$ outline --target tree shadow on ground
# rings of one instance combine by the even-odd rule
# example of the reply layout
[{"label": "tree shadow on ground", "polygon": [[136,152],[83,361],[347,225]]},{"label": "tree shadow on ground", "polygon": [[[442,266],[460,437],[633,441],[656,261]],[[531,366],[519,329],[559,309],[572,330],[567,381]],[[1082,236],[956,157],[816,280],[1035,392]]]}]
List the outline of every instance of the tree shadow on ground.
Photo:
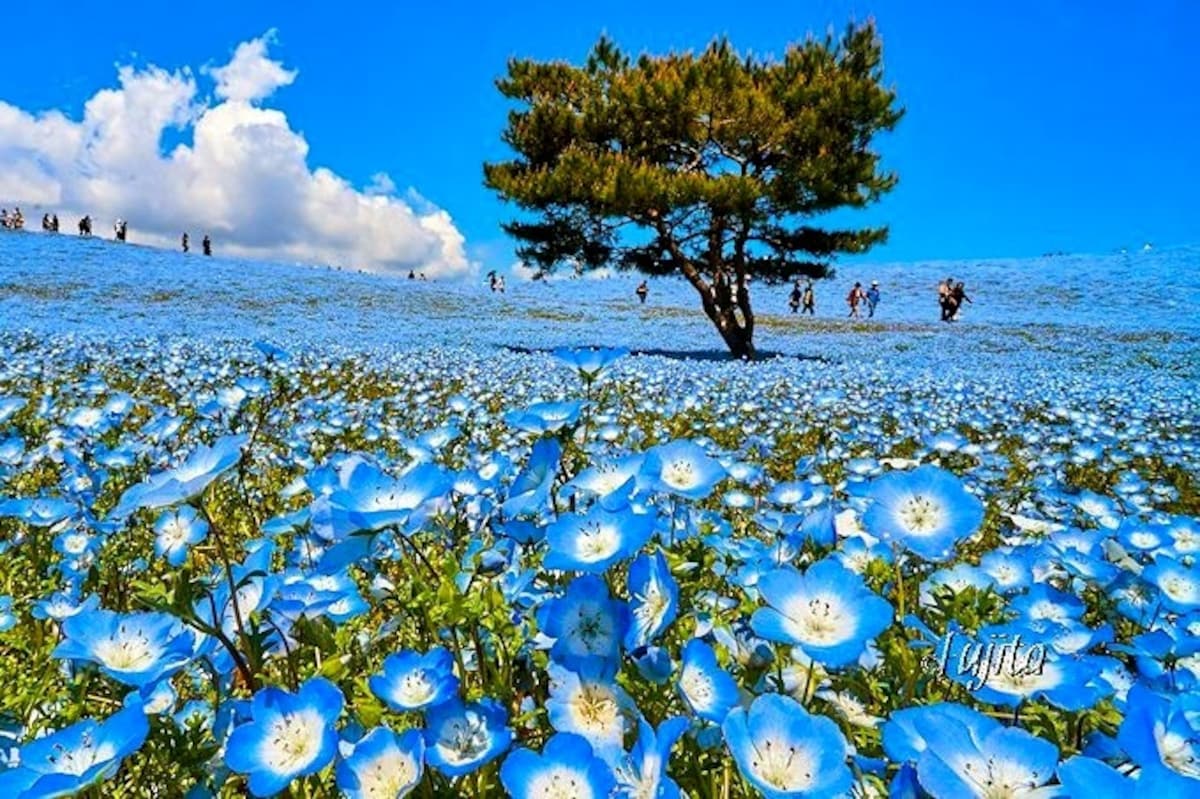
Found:
[{"label": "tree shadow on ground", "polygon": [[[726,350],[709,349],[705,350],[677,350],[654,348],[647,349],[631,349],[630,354],[636,356],[650,356],[661,357],[673,360],[704,362],[733,362],[738,360]],[[777,359],[788,359],[793,360],[827,362],[827,358],[820,355],[789,353],[771,350],[760,350],[757,355],[756,362],[765,362]],[[553,354],[555,348],[533,348],[510,345],[499,345],[502,350],[522,354]],[[581,349],[598,348],[593,345],[579,345]]]}]

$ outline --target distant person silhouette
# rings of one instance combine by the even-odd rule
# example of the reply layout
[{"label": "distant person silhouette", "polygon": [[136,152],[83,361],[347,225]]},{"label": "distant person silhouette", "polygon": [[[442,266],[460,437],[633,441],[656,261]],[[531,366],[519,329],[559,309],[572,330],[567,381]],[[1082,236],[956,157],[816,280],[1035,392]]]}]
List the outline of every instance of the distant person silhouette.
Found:
[{"label": "distant person silhouette", "polygon": [[181,244],[182,250],[185,254],[189,252],[189,236],[187,232],[182,233]]},{"label": "distant person silhouette", "polygon": [[648,287],[647,283],[644,279],[636,289],[636,293],[640,300],[641,304],[645,304],[648,294]]},{"label": "distant person silhouette", "polygon": [[796,280],[790,293],[789,298],[789,306],[793,314],[797,314],[801,304],[802,292],[800,286],[800,281]]},{"label": "distant person silhouette", "polygon": [[847,297],[847,302],[849,306],[849,312],[848,317],[857,319],[861,317],[859,310],[859,304],[866,300],[866,296],[862,289],[860,282],[856,282]]},{"label": "distant person silhouette", "polygon": [[810,279],[806,284],[805,288],[802,294],[802,314],[806,313],[810,315],[815,315],[815,293],[813,285]]},{"label": "distant person silhouette", "polygon": [[206,234],[202,240],[202,251],[205,256],[212,256],[212,248],[210,236]]},{"label": "distant person silhouette", "polygon": [[879,281],[872,281],[871,285],[865,295],[867,303],[868,313],[868,318],[873,318],[877,306],[880,300]]},{"label": "distant person silhouette", "polygon": [[92,234],[92,221],[90,216],[85,216],[79,220],[78,226],[79,236],[86,237],[90,237]]}]

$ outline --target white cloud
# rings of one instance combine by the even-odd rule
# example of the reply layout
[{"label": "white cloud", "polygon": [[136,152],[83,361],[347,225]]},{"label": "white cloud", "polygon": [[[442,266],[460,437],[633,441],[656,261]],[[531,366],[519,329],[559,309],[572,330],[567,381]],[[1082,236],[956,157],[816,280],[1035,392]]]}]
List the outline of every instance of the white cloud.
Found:
[{"label": "white cloud", "polygon": [[215,92],[218,97],[234,101],[253,102],[267,98],[278,88],[289,85],[296,79],[297,71],[285,70],[280,62],[270,60],[267,56],[267,46],[275,41],[275,31],[272,29],[258,39],[242,43],[237,47],[230,63],[224,66],[205,70],[217,83]]},{"label": "white cloud", "polygon": [[[130,240],[174,247],[185,229],[196,239],[209,232],[220,253],[331,264],[377,271],[405,272],[414,268],[432,275],[454,275],[476,270],[465,254],[464,240],[448,214],[409,189],[401,198],[392,179],[381,172],[361,191],[329,169],[308,167],[309,143],[289,125],[285,113],[259,105],[276,89],[292,82],[297,74],[267,57],[271,34],[239,45],[229,65],[204,70],[216,80],[217,104],[202,101],[195,77],[189,70],[119,68],[117,88],[100,90],[85,105],[81,121],[55,111],[35,115],[0,101],[0,203],[24,206],[33,229],[43,211],[58,212],[65,230],[73,229],[74,218],[87,213],[97,220],[97,232],[106,232],[107,221],[119,217],[130,220]],[[163,134],[172,129],[192,131],[192,143],[161,152]]]}]

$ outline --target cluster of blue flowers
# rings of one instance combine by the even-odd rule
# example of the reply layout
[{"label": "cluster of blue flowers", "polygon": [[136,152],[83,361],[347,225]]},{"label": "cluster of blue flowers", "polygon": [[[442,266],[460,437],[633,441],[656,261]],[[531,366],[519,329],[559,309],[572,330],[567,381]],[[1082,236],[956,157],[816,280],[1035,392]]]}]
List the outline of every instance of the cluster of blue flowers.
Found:
[{"label": "cluster of blue flowers", "polygon": [[1042,374],[1039,398],[1004,376],[949,382],[908,371],[900,381],[849,366],[824,375],[808,364],[694,366],[609,348],[487,355],[443,349],[387,357],[141,339],[135,347],[2,335],[0,348],[0,650],[6,693],[0,705],[0,796],[30,799],[97,790],[115,795],[271,795],[594,797],[1050,796],[1200,795],[1200,525],[1196,493],[1199,395],[1186,379],[1150,378],[1137,398],[1104,377]]}]

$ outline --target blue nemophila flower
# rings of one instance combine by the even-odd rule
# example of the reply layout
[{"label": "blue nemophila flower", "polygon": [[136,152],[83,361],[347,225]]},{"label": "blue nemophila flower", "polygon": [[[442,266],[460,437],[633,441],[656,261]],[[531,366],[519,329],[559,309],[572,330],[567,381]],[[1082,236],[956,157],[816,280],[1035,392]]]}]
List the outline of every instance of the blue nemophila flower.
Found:
[{"label": "blue nemophila flower", "polygon": [[1154,563],[1147,567],[1142,574],[1142,578],[1159,589],[1162,596],[1162,603],[1167,609],[1180,613],[1186,613],[1200,608],[1200,569],[1164,555],[1156,557]]},{"label": "blue nemophila flower", "polygon": [[15,466],[20,463],[25,451],[25,441],[17,435],[6,439],[0,440],[0,465]]},{"label": "blue nemophila flower", "polygon": [[421,729],[409,729],[399,735],[385,727],[377,727],[356,743],[351,754],[339,762],[336,769],[338,787],[347,799],[400,799],[410,793],[419,783],[424,772],[425,745]]},{"label": "blue nemophila flower", "polygon": [[[1146,788],[1141,780],[1135,780],[1100,760],[1080,755],[1071,758],[1060,765],[1057,772],[1061,786],[1068,797],[1086,797],[1090,799],[1126,799],[1135,794],[1139,787]],[[1142,794],[1146,795],[1163,795],[1161,794]]]},{"label": "blue nemophila flower", "polygon": [[974,740],[982,740],[993,731],[1001,727],[1000,723],[993,719],[958,703],[942,702],[938,704],[905,708],[895,711],[882,727],[882,745],[887,756],[895,763],[915,763],[928,745],[923,736],[922,730],[926,729],[926,722],[936,725],[942,719],[951,719],[962,725]]},{"label": "blue nemophila flower", "polygon": [[615,763],[623,753],[624,736],[637,711],[633,701],[616,682],[616,664],[592,658],[581,663],[576,671],[553,663],[547,668],[551,683],[546,708],[550,723],[556,731],[574,733],[584,736],[591,744],[597,755],[610,763]]},{"label": "blue nemophila flower", "polygon": [[506,516],[537,515],[545,509],[549,502],[551,490],[558,471],[562,453],[562,446],[555,438],[541,438],[533,446],[528,461],[509,488],[507,497],[503,503],[502,510]]},{"label": "blue nemophila flower", "polygon": [[12,799],[39,799],[74,795],[116,775],[123,759],[139,749],[150,731],[146,714],[138,704],[134,703],[102,721],[87,719],[21,746],[16,760],[18,765],[0,773],[0,795]]},{"label": "blue nemophila flower", "polygon": [[523,410],[507,412],[504,417],[505,422],[510,426],[520,430],[538,435],[549,432],[554,432],[577,421],[581,413],[584,403],[578,399],[569,401],[536,403]]},{"label": "blue nemophila flower", "polygon": [[651,555],[641,555],[630,564],[627,581],[630,598],[630,607],[632,622],[625,637],[626,648],[631,650],[646,646],[659,636],[674,620],[678,611],[679,586],[671,574],[666,559],[661,550],[657,550]]},{"label": "blue nemophila flower", "polygon": [[500,778],[509,796],[515,799],[542,799],[546,797],[569,797],[573,799],[608,799],[615,784],[612,773],[607,764],[595,756],[591,746],[585,738],[571,733],[559,733],[548,740],[540,755],[529,749],[520,748],[513,751],[505,760],[500,771]]},{"label": "blue nemophila flower", "polygon": [[610,598],[605,582],[595,575],[585,575],[572,581],[563,596],[545,601],[537,612],[538,624],[543,633],[556,640],[550,654],[555,661],[570,665],[595,656],[615,662],[620,656],[622,642],[630,625],[630,610],[624,601]]},{"label": "blue nemophila flower", "polygon": [[739,689],[733,678],[721,668],[712,647],[698,639],[692,639],[683,647],[682,662],[678,686],[680,694],[694,713],[703,719],[720,724],[739,699]]},{"label": "blue nemophila flower", "polygon": [[629,350],[624,348],[560,348],[553,352],[554,356],[576,369],[582,379],[586,382],[591,382],[597,379],[616,361],[629,354]]},{"label": "blue nemophila flower", "polygon": [[424,654],[409,650],[391,655],[384,660],[381,675],[371,676],[369,683],[372,692],[396,711],[415,711],[429,708],[454,697],[457,693],[459,681],[453,672],[453,656],[445,648],[437,647]]},{"label": "blue nemophila flower", "polygon": [[15,517],[34,527],[50,527],[77,514],[79,509],[73,502],[54,497],[41,496],[27,499],[17,498],[0,501],[0,517]]},{"label": "blue nemophila flower", "polygon": [[296,778],[316,773],[332,762],[337,750],[337,735],[334,725],[343,708],[344,698],[340,690],[325,678],[315,677],[302,684],[295,694],[273,687],[262,688],[252,699],[249,721],[235,728],[226,743],[224,761],[232,771],[248,776],[249,790],[256,796],[270,796],[283,790]]},{"label": "blue nemophila flower", "polygon": [[342,489],[334,491],[329,497],[333,522],[339,533],[347,535],[363,531],[376,531],[392,525],[405,525],[414,510],[430,499],[449,491],[453,480],[445,470],[434,464],[420,463],[398,477],[392,477],[366,461],[359,461],[352,466]]},{"label": "blue nemophila flower", "polygon": [[1174,783],[1176,790],[1187,791],[1176,795],[1200,795],[1200,695],[1191,692],[1175,696],[1162,696],[1141,685],[1135,685],[1129,692],[1127,699],[1127,714],[1118,731],[1117,739],[1119,744],[1142,769],[1144,774],[1158,773],[1163,782]]},{"label": "blue nemophila flower", "polygon": [[79,612],[62,622],[63,640],[54,651],[54,657],[96,663],[105,674],[125,684],[140,687],[178,671],[194,657],[195,636],[174,616],[164,613],[137,613],[123,614],[101,609]]},{"label": "blue nemophila flower", "polygon": [[0,596],[0,633],[7,632],[17,625],[17,618],[12,609],[13,600],[11,596]]},{"label": "blue nemophila flower", "polygon": [[485,698],[477,703],[465,704],[460,699],[453,699],[438,705],[428,712],[425,729],[426,763],[448,777],[455,777],[470,773],[507,751],[512,741],[512,731],[507,725],[508,717],[503,705],[493,699]]},{"label": "blue nemophila flower", "polygon": [[169,510],[161,515],[154,527],[156,535],[155,551],[160,557],[165,557],[170,565],[176,567],[181,566],[187,558],[188,551],[191,546],[204,540],[208,532],[208,523],[197,516],[196,510],[189,505],[177,509]]},{"label": "blue nemophila flower", "polygon": [[666,770],[672,749],[679,738],[687,730],[689,722],[685,717],[677,716],[662,722],[656,731],[644,718],[639,719],[639,735],[632,751],[614,770],[617,784],[615,795],[616,799],[680,799],[681,794],[678,785],[667,775]]},{"label": "blue nemophila flower", "polygon": [[712,458],[698,444],[688,440],[677,440],[651,448],[646,452],[639,479],[646,490],[660,492],[695,500],[706,498],[718,483],[726,477],[726,471],[716,459]]},{"label": "blue nemophila flower", "polygon": [[249,435],[223,436],[211,446],[200,446],[181,464],[175,468],[155,474],[145,481],[126,490],[113,512],[113,517],[122,518],[141,508],[158,508],[186,501],[200,494],[215,480],[238,463],[242,456],[242,449],[249,440]]},{"label": "blue nemophila flower", "polygon": [[543,561],[544,568],[565,571],[578,571],[596,574],[602,573],[612,564],[636,553],[648,541],[654,530],[655,518],[648,514],[639,514],[628,508],[618,511],[609,511],[595,504],[584,514],[563,514],[546,530],[546,539],[549,549]]},{"label": "blue nemophila flower", "polygon": [[926,745],[917,762],[917,774],[922,787],[932,795],[940,797],[970,797],[1013,796],[1032,791],[1050,780],[1054,775],[1058,761],[1058,750],[1053,744],[1018,728],[998,727],[979,739],[972,735],[970,727],[948,716],[929,715],[919,718],[914,722]]},{"label": "blue nemophila flower", "polygon": [[794,699],[776,694],[766,694],[755,699],[748,709],[736,708],[729,713],[722,725],[725,741],[742,775],[768,799],[799,799],[838,796],[849,791],[852,784],[852,774],[846,763],[848,749],[846,741],[836,724],[826,717],[811,714]]},{"label": "blue nemophila flower", "polygon": [[789,566],[762,575],[758,584],[759,593],[769,606],[755,611],[750,622],[754,632],[766,639],[799,646],[817,662],[830,667],[844,666],[857,660],[871,640],[891,624],[893,616],[892,605],[869,590],[860,576],[842,566],[836,559],[827,558],[814,564],[803,574]]},{"label": "blue nemophila flower", "polygon": [[873,536],[903,547],[925,559],[935,561],[945,560],[952,554],[955,544],[975,533],[983,519],[983,505],[977,498],[967,492],[958,478],[950,472],[926,464],[910,472],[891,472],[873,480],[868,495],[870,504],[863,518],[863,526]]},{"label": "blue nemophila flower", "polygon": [[573,478],[566,486],[587,492],[603,499],[612,495],[628,497],[644,462],[644,455],[639,452],[613,460],[605,460],[587,467]]}]

